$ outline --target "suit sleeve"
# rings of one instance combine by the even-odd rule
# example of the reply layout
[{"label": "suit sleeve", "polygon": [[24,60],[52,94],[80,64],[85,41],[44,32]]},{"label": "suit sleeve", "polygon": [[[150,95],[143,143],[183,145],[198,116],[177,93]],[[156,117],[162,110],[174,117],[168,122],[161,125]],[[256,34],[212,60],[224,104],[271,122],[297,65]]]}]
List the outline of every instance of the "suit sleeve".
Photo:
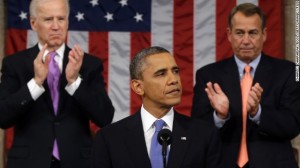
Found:
[{"label": "suit sleeve", "polygon": [[295,74],[293,68],[289,67],[290,68],[281,69],[282,74],[277,73],[278,78],[274,80],[269,88],[264,88],[264,90],[261,105],[262,109],[261,120],[259,127],[261,134],[266,136],[275,137],[281,139],[291,139],[298,135],[300,131],[300,83],[295,81]]},{"label": "suit sleeve", "polygon": [[194,91],[191,115],[194,118],[199,118],[207,121],[213,124],[214,124],[213,114],[213,110],[214,110],[211,106],[209,100],[205,91],[206,85],[207,81],[206,83],[205,77],[203,74],[202,68],[196,72],[196,82],[194,87]]},{"label": "suit sleeve", "polygon": [[101,131],[98,131],[95,138],[93,147],[92,160],[92,168],[112,168],[111,161],[109,154],[108,148],[107,148],[104,136]]},{"label": "suit sleeve", "polygon": [[2,73],[0,85],[0,127],[5,129],[13,126],[22,115],[26,113],[29,106],[28,106],[33,100],[31,96],[28,88],[26,84],[25,83],[22,87],[21,84],[22,82],[20,81],[17,73],[13,67],[14,64],[9,63],[10,59],[4,58],[1,71]]},{"label": "suit sleeve", "polygon": [[103,66],[100,60],[95,58],[91,58],[93,59],[88,59],[84,60],[83,66],[80,74],[82,78],[82,81],[79,87],[73,95],[81,107],[82,110],[89,116],[90,120],[98,126],[101,127],[111,123],[113,116],[114,112],[114,108],[110,99],[106,91],[105,86],[104,80],[102,74],[103,70]]}]

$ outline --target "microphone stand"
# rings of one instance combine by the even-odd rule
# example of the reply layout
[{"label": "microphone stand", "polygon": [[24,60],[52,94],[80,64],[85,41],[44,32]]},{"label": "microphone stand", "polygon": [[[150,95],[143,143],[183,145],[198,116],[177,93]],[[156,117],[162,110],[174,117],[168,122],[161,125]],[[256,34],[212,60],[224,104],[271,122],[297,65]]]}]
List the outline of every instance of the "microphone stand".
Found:
[{"label": "microphone stand", "polygon": [[166,168],[166,162],[167,148],[167,143],[164,141],[163,140],[162,146],[162,150],[163,162],[164,168]]},{"label": "microphone stand", "polygon": [[166,161],[167,163],[166,159],[167,153],[167,147],[170,143],[171,144],[172,135],[170,134],[172,134],[170,130],[168,129],[162,129],[158,134],[158,141],[162,146],[162,150],[163,164],[164,168],[166,168],[167,164]]}]

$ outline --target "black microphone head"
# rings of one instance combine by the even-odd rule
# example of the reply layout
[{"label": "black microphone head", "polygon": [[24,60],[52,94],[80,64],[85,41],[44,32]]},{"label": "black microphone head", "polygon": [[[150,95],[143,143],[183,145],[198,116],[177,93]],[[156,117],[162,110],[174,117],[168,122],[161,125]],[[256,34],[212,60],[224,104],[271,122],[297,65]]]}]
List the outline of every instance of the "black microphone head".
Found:
[{"label": "black microphone head", "polygon": [[162,145],[164,143],[166,144],[164,145],[169,145],[171,143],[172,137],[171,139],[172,135],[172,132],[168,129],[163,129],[159,131],[157,138],[158,138],[158,142]]}]

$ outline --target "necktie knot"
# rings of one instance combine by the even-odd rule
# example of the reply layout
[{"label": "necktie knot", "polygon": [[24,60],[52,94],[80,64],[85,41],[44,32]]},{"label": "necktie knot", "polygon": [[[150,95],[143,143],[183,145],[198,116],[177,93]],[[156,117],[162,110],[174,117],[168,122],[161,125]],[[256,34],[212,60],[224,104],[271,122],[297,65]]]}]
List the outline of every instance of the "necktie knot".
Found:
[{"label": "necktie knot", "polygon": [[157,120],[154,122],[155,128],[155,132],[159,132],[163,127],[165,123],[164,120],[163,120],[159,119],[161,120]]},{"label": "necktie knot", "polygon": [[60,74],[60,72],[58,64],[55,60],[56,59],[54,59],[57,54],[55,51],[50,51],[52,52],[49,52],[50,59],[49,66],[49,73],[52,74],[52,77],[57,78],[59,78]]},{"label": "necktie knot", "polygon": [[244,68],[245,73],[250,73],[251,69],[251,66],[250,65],[246,65]]},{"label": "necktie knot", "polygon": [[49,52],[49,54],[52,61],[56,55],[56,52],[54,51],[53,51]]}]

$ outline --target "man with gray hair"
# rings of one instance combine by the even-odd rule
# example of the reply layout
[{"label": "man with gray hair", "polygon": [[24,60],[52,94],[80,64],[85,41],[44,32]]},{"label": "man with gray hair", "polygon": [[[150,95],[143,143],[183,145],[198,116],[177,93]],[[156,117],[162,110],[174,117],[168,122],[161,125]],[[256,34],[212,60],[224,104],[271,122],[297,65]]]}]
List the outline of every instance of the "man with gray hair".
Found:
[{"label": "man with gray hair", "polygon": [[228,18],[227,36],[232,48],[234,55],[227,59],[203,67],[197,71],[192,110],[191,116],[195,118],[201,118],[214,124],[220,130],[224,151],[223,164],[225,168],[298,168],[294,155],[290,141],[300,133],[300,84],[295,81],[295,64],[289,61],[274,58],[263,53],[263,45],[267,38],[266,19],[261,9],[256,5],[249,3],[243,3],[233,8]]},{"label": "man with gray hair", "polygon": [[68,0],[32,0],[30,6],[30,22],[32,29],[38,34],[38,43],[33,47],[4,58],[1,72],[2,72],[0,87],[0,127],[4,129],[14,127],[14,138],[12,146],[7,155],[7,168],[85,168],[90,167],[90,158],[92,141],[92,137],[89,125],[90,121],[101,127],[111,123],[113,117],[114,111],[111,101],[106,93],[104,80],[102,74],[103,68],[102,61],[93,56],[84,53],[80,46],[76,45],[71,49],[65,43],[68,30],[69,4]]}]

